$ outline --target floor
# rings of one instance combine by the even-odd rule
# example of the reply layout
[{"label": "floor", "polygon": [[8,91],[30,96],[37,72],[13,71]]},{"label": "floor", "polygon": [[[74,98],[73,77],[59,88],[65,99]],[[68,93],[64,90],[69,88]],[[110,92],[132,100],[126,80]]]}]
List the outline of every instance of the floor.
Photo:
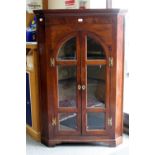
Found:
[{"label": "floor", "polygon": [[54,147],[47,147],[39,142],[34,141],[28,134],[26,137],[26,154],[29,155],[74,155],[72,154],[77,155],[129,155],[129,136],[128,136],[124,134],[123,137],[123,143],[116,147],[106,147],[101,145],[83,144],[65,144],[57,145]]}]

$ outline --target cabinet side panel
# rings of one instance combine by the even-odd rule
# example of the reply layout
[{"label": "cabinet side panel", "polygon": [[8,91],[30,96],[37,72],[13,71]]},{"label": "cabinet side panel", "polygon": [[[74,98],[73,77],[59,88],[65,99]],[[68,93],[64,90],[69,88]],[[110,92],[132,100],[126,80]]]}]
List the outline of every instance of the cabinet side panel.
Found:
[{"label": "cabinet side panel", "polygon": [[[48,118],[48,130],[49,136],[48,134],[48,139],[53,139],[55,135],[54,130],[55,132],[55,126],[52,125],[52,120],[56,118],[56,108],[58,96],[57,93],[57,68],[55,64],[53,66],[51,64],[50,60],[53,59],[55,63],[56,58],[54,52],[55,35],[54,37],[53,33],[54,33],[51,27],[52,26],[47,26],[46,23],[47,20],[45,19],[45,35],[46,59],[46,69],[47,77],[46,75],[47,93],[47,104],[46,102],[48,109],[47,108]],[[58,122],[57,119],[56,122]],[[46,16],[44,17],[46,18]]]},{"label": "cabinet side panel", "polygon": [[123,129],[123,89],[124,71],[124,25],[123,27],[124,20],[124,16],[118,16],[117,19],[117,39],[116,50],[117,54],[116,59],[116,111],[115,134],[116,132],[115,136],[116,138],[122,135]]},{"label": "cabinet side panel", "polygon": [[38,46],[39,56],[38,60],[39,60],[38,64],[39,68],[38,72],[39,78],[39,96],[40,108],[40,112],[41,130],[41,138],[44,137],[48,137],[48,114],[47,97],[47,80],[46,82],[47,77],[46,72],[47,65],[46,60],[45,43],[45,28],[44,19],[42,16],[43,20],[42,22],[39,21],[40,15],[37,15],[37,38]]}]

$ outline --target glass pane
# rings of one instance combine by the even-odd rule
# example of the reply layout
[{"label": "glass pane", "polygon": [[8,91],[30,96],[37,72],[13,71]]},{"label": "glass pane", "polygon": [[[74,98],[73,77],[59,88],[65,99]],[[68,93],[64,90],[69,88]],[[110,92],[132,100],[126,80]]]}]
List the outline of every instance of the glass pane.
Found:
[{"label": "glass pane", "polygon": [[100,130],[105,129],[105,114],[102,112],[88,112],[87,115],[87,129],[90,130],[95,130],[93,129]]},{"label": "glass pane", "polygon": [[71,131],[77,130],[77,114],[75,113],[60,113],[59,116],[59,130],[70,130],[68,131],[73,130]]},{"label": "glass pane", "polygon": [[58,59],[64,60],[68,59],[66,60],[70,59],[68,60],[72,59],[76,59],[76,38],[75,37],[71,39],[70,39],[63,44],[59,50],[58,55]]},{"label": "glass pane", "polygon": [[58,97],[59,101],[59,107],[76,107],[76,66],[65,66],[59,65],[58,68],[58,87],[59,91],[58,89],[59,99]]},{"label": "glass pane", "polygon": [[104,50],[101,45],[97,42],[95,42],[97,41],[89,37],[87,37],[87,59],[105,59],[106,58]]},{"label": "glass pane", "polygon": [[106,77],[106,66],[104,65],[89,66],[88,64],[87,69],[87,107],[91,108],[100,107],[105,108],[105,101],[106,87],[105,83]]}]

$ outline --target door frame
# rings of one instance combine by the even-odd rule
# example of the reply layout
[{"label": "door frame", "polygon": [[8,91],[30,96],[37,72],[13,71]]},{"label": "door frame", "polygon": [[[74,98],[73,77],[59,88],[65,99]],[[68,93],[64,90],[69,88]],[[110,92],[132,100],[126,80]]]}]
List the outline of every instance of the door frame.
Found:
[{"label": "door frame", "polygon": [[[110,57],[110,53],[108,48],[102,39],[98,36],[92,32],[82,31],[75,31],[66,35],[60,40],[56,43],[54,49],[49,55],[55,59],[55,66],[51,68],[52,72],[52,75],[56,75],[57,76],[53,76],[52,84],[53,90],[55,90],[53,93],[53,97],[54,101],[51,103],[55,103],[52,105],[55,112],[51,115],[56,118],[56,122],[58,123],[59,122],[58,117],[58,113],[64,112],[69,113],[69,112],[73,112],[77,113],[77,130],[75,131],[60,131],[58,128],[59,124],[54,127],[54,135],[59,136],[64,135],[62,136],[75,135],[106,135],[108,134],[108,130],[109,128],[107,118],[109,118],[110,114],[110,68],[108,64],[108,58]],[[97,109],[99,108],[93,109],[87,109],[86,106],[86,91],[79,91],[77,87],[79,85],[78,84],[87,86],[86,78],[87,74],[87,68],[86,68],[88,64],[91,65],[99,65],[106,64],[106,109]],[[76,87],[77,93],[77,108],[63,108],[59,109],[58,106],[58,65],[66,65],[64,66],[71,65],[77,65],[77,83]],[[86,40],[85,40],[87,35],[91,36],[94,39],[102,46],[106,53],[106,60],[86,60]],[[105,112],[106,116],[105,125],[105,129],[103,130],[93,130],[87,131],[86,128],[86,113],[90,111],[91,112]],[[59,60],[57,59],[58,55],[58,51],[61,46],[68,40],[72,38],[72,37],[76,37],[76,53],[77,59],[75,60]]]}]

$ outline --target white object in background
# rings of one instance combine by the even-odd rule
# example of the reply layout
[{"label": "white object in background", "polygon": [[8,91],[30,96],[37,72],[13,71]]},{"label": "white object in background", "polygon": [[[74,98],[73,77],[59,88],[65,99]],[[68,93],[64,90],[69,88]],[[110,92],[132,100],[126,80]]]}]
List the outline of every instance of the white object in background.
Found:
[{"label": "white object in background", "polygon": [[33,13],[33,9],[34,10],[42,9],[43,7],[43,2],[42,1],[44,0],[26,0],[26,11],[29,13]]},{"label": "white object in background", "polygon": [[76,9],[77,7],[77,0],[64,0],[64,4],[66,9]]},{"label": "white object in background", "polygon": [[[66,6],[65,4],[65,0],[48,0],[48,9],[79,9],[79,0],[75,0],[75,4],[74,5]],[[90,0],[87,0],[86,8],[90,8]]]},{"label": "white object in background", "polygon": [[75,0],[65,0],[64,3],[65,1],[65,6],[74,6],[75,4]]},{"label": "white object in background", "polygon": [[67,9],[65,8],[69,9],[67,8],[77,9],[78,5],[77,4],[78,0],[73,0],[75,1],[74,5],[68,6],[65,5],[65,0],[48,0],[48,9]]}]

